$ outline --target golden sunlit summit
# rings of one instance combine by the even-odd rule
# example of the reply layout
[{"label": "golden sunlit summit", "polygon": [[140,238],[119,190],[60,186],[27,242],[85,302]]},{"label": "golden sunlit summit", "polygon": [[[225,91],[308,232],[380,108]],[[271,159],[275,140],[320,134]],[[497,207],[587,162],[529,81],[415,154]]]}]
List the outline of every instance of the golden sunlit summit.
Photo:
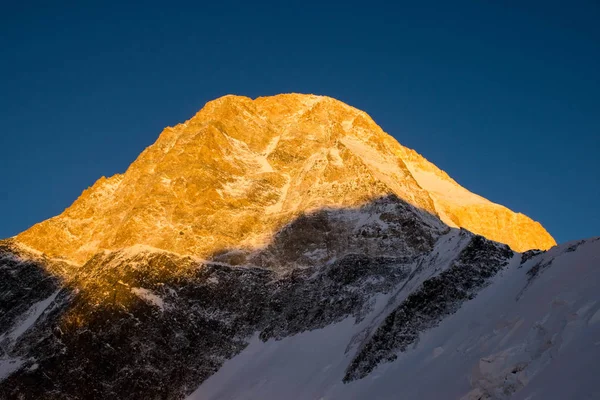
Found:
[{"label": "golden sunlit summit", "polygon": [[378,126],[366,113],[329,97],[297,94],[283,94],[253,99],[240,96],[225,96],[210,102],[187,122],[165,129],[155,143],[143,151],[125,173],[100,179],[61,214],[33,226],[16,237],[17,242],[52,257],[82,264],[98,252],[141,245],[185,255],[208,257],[224,249],[236,248],[248,252],[266,245],[277,231],[304,213],[324,208],[358,207],[376,198],[393,195],[440,219],[450,227],[461,227],[496,241],[508,244],[515,250],[548,249],[556,242],[539,223],[470,192],[416,152],[401,145]]}]

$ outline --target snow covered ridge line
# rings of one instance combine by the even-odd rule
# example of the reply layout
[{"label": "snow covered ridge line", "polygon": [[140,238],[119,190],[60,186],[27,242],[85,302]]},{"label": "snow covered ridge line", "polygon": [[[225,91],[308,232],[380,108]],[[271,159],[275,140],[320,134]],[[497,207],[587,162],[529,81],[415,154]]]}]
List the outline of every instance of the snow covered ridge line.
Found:
[{"label": "snow covered ridge line", "polygon": [[416,343],[421,333],[436,326],[445,317],[456,312],[465,301],[472,300],[480,289],[486,286],[499,271],[506,266],[515,253],[507,246],[488,241],[480,236],[475,236],[450,268],[424,282],[420,288],[408,296],[404,302],[388,315],[372,337],[360,350],[348,368],[344,377],[344,383],[365,377],[380,363],[394,361],[397,357],[397,353],[405,351],[410,345]]},{"label": "snow covered ridge line", "polygon": [[[397,400],[430,400],[449,399],[472,400],[541,400],[600,399],[598,380],[600,349],[600,237],[579,243],[575,242],[557,246],[546,252],[534,252],[515,256],[491,278],[472,300],[464,301],[456,312],[446,316],[435,326],[420,332],[418,339],[398,354],[394,362],[380,363],[367,377],[341,384],[352,354],[345,350],[346,344],[369,323],[376,311],[366,317],[363,323],[355,324],[351,317],[325,328],[266,342],[255,337],[243,352],[225,363],[221,369],[208,379],[190,396],[188,400],[244,400],[248,399],[279,400],[325,399],[330,400]],[[535,278],[517,302],[516,297],[535,273]],[[536,265],[547,265],[546,269],[539,270]]]}]

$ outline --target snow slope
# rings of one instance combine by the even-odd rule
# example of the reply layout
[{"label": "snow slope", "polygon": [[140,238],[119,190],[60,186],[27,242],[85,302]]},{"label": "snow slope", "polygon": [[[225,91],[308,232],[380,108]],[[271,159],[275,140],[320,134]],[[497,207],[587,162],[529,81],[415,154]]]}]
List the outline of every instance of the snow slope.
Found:
[{"label": "snow slope", "polygon": [[226,362],[220,370],[204,382],[188,399],[217,399],[442,399],[591,399],[600,398],[600,386],[597,382],[600,369],[600,238],[564,244],[529,258],[530,254],[518,255],[472,300],[465,302],[457,312],[445,318],[437,327],[421,333],[417,342],[399,355],[395,361],[380,364],[365,378],[342,384],[347,369],[358,349],[352,339],[372,322],[385,308],[388,298],[380,297],[370,315],[357,325],[351,317],[339,323],[279,340],[262,341],[255,336],[248,347],[237,356]]},{"label": "snow slope", "polygon": [[60,290],[57,290],[48,297],[32,305],[29,310],[20,316],[20,320],[6,333],[0,334],[0,346],[4,354],[0,355],[0,381],[19,368],[23,363],[22,359],[18,357],[11,357],[9,352],[13,344],[29,329],[33,326],[36,322],[48,309],[54,301]]}]

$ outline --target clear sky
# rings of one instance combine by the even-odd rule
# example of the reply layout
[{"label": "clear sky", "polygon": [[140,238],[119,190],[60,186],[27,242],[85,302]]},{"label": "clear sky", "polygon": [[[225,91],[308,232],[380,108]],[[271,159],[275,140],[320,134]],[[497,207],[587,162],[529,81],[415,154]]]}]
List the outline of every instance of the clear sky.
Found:
[{"label": "clear sky", "polygon": [[472,191],[540,221],[559,242],[600,235],[600,4],[597,0],[547,1],[325,1],[156,2],[150,0],[138,3],[102,1],[4,2],[0,15],[0,237],[9,237],[40,221],[60,213],[100,176],[123,172],[144,148],[154,142],[163,128],[188,119],[208,101],[227,93],[253,97],[288,92],[314,93],[332,96],[369,113],[379,125],[404,145],[415,149]]}]

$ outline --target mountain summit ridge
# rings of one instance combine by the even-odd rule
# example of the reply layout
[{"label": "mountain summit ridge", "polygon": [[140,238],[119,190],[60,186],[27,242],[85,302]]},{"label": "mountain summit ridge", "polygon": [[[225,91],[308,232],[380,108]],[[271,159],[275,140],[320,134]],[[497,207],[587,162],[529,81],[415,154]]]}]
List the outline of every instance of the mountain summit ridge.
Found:
[{"label": "mountain summit ridge", "polygon": [[385,132],[364,112],[330,97],[298,94],[283,94],[253,99],[229,94],[209,102],[187,122],[164,129],[155,143],[144,150],[125,172],[108,178],[102,177],[61,214],[35,225],[17,236],[15,241],[54,257],[82,264],[101,250],[115,250],[136,245],[146,245],[177,253],[206,257],[225,249],[237,248],[248,253],[268,243],[275,233],[302,214],[325,208],[359,207],[378,197],[394,195],[428,214],[439,217],[448,226],[461,227],[496,241],[508,244],[515,250],[547,249],[556,243],[539,223],[470,192],[416,152],[403,146]]}]

